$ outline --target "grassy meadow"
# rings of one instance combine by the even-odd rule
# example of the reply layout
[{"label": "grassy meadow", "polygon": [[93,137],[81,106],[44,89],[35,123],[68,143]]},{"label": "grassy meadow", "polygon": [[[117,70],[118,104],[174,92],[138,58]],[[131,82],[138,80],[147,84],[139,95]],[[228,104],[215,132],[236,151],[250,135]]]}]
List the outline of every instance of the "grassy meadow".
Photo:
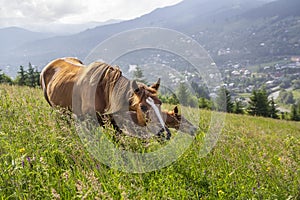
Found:
[{"label": "grassy meadow", "polygon": [[[172,165],[152,172],[136,174],[132,173],[127,173],[110,168],[96,160],[85,148],[75,130],[74,126],[69,124],[65,117],[60,115],[47,104],[40,89],[24,87],[0,85],[0,199],[296,199],[300,199],[300,123],[238,115],[227,115],[224,128],[217,144],[207,156],[200,158],[199,153],[203,138],[209,127],[211,112],[202,110],[199,128],[199,134],[193,142],[190,148],[176,161]],[[154,145],[146,145],[144,141],[125,139],[127,146],[133,146],[138,149],[150,148]],[[162,146],[153,139],[146,142]]]}]

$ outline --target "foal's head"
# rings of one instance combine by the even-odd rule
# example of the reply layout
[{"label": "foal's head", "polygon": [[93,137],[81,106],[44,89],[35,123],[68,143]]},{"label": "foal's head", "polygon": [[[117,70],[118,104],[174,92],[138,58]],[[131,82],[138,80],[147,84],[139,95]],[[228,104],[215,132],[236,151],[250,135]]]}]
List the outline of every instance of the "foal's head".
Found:
[{"label": "foal's head", "polygon": [[176,130],[180,130],[191,135],[195,135],[195,133],[197,129],[197,127],[196,127],[184,117],[183,116],[179,114],[179,111],[177,106],[175,106],[175,108],[171,111],[164,111],[162,112],[163,116],[165,119],[165,124],[170,128],[175,128]]}]

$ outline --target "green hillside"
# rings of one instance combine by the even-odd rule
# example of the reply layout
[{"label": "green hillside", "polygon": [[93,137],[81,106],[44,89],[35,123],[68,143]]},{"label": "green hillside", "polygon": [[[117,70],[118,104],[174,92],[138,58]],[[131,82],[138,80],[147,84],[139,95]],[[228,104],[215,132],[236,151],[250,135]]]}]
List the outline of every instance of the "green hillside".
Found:
[{"label": "green hillside", "polygon": [[[83,145],[73,125],[69,125],[66,119],[51,109],[43,98],[42,90],[23,87],[0,85],[0,195],[1,199],[300,199],[300,123],[236,115],[227,115],[224,128],[216,146],[206,157],[201,158],[199,154],[203,138],[210,125],[210,111],[201,111],[199,133],[192,145],[180,158],[171,165],[156,171],[140,174],[126,173],[112,169],[102,164],[92,157]],[[153,139],[146,142],[121,136],[130,148],[149,151],[154,146],[165,145]]]}]

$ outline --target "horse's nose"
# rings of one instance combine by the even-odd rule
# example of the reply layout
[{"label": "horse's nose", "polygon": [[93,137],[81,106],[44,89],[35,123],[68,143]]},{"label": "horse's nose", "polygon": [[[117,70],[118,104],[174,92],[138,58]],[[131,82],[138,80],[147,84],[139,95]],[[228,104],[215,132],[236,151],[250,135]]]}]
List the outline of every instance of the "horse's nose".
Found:
[{"label": "horse's nose", "polygon": [[197,128],[193,126],[192,126],[189,131],[189,134],[193,136],[197,135],[196,134]]}]

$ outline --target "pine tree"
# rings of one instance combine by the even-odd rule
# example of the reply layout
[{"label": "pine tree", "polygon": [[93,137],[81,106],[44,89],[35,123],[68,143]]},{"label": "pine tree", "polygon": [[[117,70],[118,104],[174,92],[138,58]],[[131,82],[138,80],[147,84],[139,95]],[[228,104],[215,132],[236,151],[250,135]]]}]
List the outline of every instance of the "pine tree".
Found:
[{"label": "pine tree", "polygon": [[234,104],[234,107],[233,112],[236,114],[244,114],[244,111],[243,106],[241,101],[236,100]]},{"label": "pine tree", "polygon": [[300,121],[300,102],[299,100],[297,104],[293,104],[291,108],[291,112],[290,116],[291,120],[296,121]]},{"label": "pine tree", "polygon": [[37,67],[36,67],[34,72],[35,82],[35,86],[40,86],[40,72],[39,72]]},{"label": "pine tree", "polygon": [[291,108],[291,115],[290,119],[294,121],[300,121],[300,112],[299,114],[297,107],[299,107],[295,104],[293,104]]},{"label": "pine tree", "polygon": [[277,110],[277,106],[276,105],[273,96],[271,100],[270,99],[270,104],[269,109],[270,107],[269,113],[269,117],[276,119],[280,119],[279,118],[278,114],[279,110]]},{"label": "pine tree", "polygon": [[259,94],[259,99],[258,103],[259,107],[259,114],[264,117],[268,117],[269,115],[269,102],[267,93],[265,89],[261,89],[263,90],[260,90],[258,94]]},{"label": "pine tree", "polygon": [[255,90],[252,91],[252,96],[250,96],[250,101],[248,102],[249,104],[248,108],[248,112],[249,114],[254,116],[258,114],[258,98],[257,91]]},{"label": "pine tree", "polygon": [[137,66],[135,72],[134,70],[134,74],[133,75],[135,80],[142,83],[147,84],[146,80],[144,78],[143,72],[141,68]]},{"label": "pine tree", "polygon": [[226,101],[226,108],[228,113],[233,113],[234,104],[232,103],[231,92],[230,94],[229,90],[225,89]]},{"label": "pine tree", "polygon": [[218,95],[216,101],[216,107],[218,111],[221,111],[231,113],[233,112],[233,108],[234,106],[231,99],[231,95],[229,91],[224,87],[223,87],[219,90]]},{"label": "pine tree", "polygon": [[258,116],[269,117],[269,112],[270,108],[268,98],[267,93],[265,89],[263,89],[256,91],[257,90],[253,90],[252,95],[250,98],[248,110],[248,113],[251,115]]},{"label": "pine tree", "polygon": [[180,83],[178,89],[177,96],[180,103],[181,104],[185,106],[189,105],[188,104],[189,95],[190,95],[188,91],[187,87],[184,83]]},{"label": "pine tree", "polygon": [[34,69],[31,63],[30,62],[28,67],[27,74],[27,78],[25,82],[27,86],[31,87],[35,87],[36,85],[36,80],[35,76]]},{"label": "pine tree", "polygon": [[27,76],[26,71],[25,71],[23,66],[21,65],[19,69],[17,78],[16,79],[17,84],[22,86],[26,84],[26,80]]}]

